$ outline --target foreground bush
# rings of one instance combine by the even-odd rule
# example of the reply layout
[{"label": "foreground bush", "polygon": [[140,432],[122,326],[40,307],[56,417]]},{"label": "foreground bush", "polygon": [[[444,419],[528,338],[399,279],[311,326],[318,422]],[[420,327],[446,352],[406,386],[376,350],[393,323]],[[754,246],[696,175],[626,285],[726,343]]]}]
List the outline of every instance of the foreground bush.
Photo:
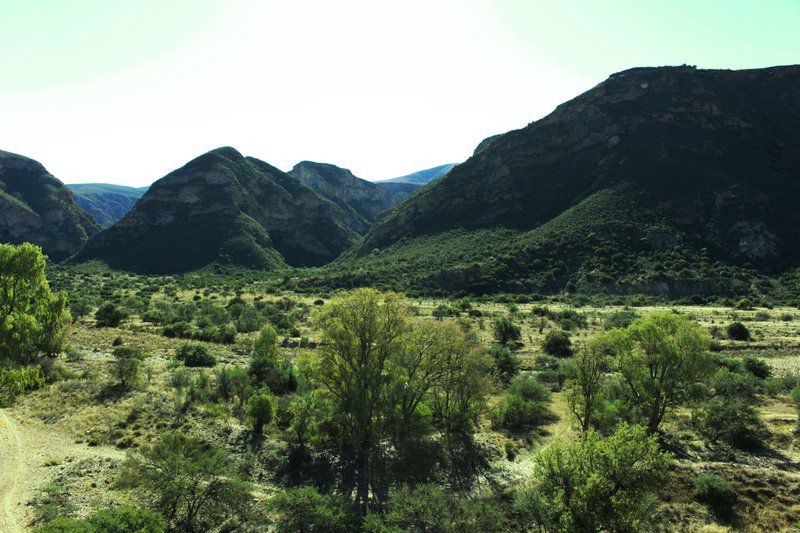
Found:
[{"label": "foreground bush", "polygon": [[542,383],[531,377],[523,377],[512,382],[503,397],[493,417],[494,426],[516,431],[542,425],[550,417],[549,408],[551,397],[550,390]]},{"label": "foreground bush", "polygon": [[541,452],[536,459],[533,484],[517,491],[514,501],[515,511],[543,531],[638,531],[648,529],[658,517],[656,510],[658,501],[654,493],[664,480],[668,472],[671,456],[661,451],[655,435],[649,435],[644,427],[622,424],[610,437],[602,440],[596,432],[589,431],[582,440],[567,444],[556,442]]},{"label": "foreground bush", "polygon": [[15,369],[11,368],[0,368],[0,408],[9,407],[13,405],[17,397],[26,391],[41,387],[44,383],[44,378],[39,367],[24,367]]},{"label": "foreground bush", "polygon": [[162,533],[166,531],[166,522],[160,514],[147,509],[127,507],[117,509],[99,511],[81,520],[61,518],[51,521],[46,525],[37,529],[37,533]]},{"label": "foreground bush", "polygon": [[169,530],[182,531],[199,531],[232,529],[246,521],[251,510],[252,498],[249,485],[241,480],[238,470],[221,448],[181,434],[164,435],[159,442],[142,450],[140,454],[132,456],[124,466],[121,478],[122,484],[142,491],[152,507],[165,518]]},{"label": "foreground bush", "polygon": [[277,533],[312,532],[320,532],[343,533],[356,530],[357,520],[346,498],[338,495],[328,495],[320,494],[314,487],[301,487],[287,490],[279,493],[267,500],[266,509],[270,515],[275,515],[271,524]]},{"label": "foreground bush", "polygon": [[741,398],[729,396],[725,397],[715,397],[702,404],[693,414],[693,422],[699,433],[709,442],[713,444],[721,442],[740,448],[752,448],[760,446],[768,434],[768,430],[754,407]]}]

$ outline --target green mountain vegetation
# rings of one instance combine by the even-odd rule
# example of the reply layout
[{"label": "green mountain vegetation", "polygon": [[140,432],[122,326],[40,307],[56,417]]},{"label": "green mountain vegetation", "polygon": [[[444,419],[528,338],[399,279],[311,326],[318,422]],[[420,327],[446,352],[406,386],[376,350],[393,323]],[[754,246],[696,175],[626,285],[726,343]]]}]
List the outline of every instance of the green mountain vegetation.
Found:
[{"label": "green mountain vegetation", "polygon": [[87,238],[99,230],[98,225],[76,204],[70,191],[38,162],[20,155],[0,151],[0,242],[15,244],[29,242],[40,246],[51,259],[59,261],[75,253]]},{"label": "green mountain vegetation", "polygon": [[320,194],[335,202],[346,211],[351,211],[362,217],[366,224],[370,224],[379,216],[396,204],[405,199],[420,186],[409,184],[397,184],[401,186],[385,186],[379,183],[374,183],[354,176],[351,171],[331,164],[304,161],[294,166],[289,175],[293,176]]},{"label": "green mountain vegetation", "polygon": [[140,197],[147,191],[148,187],[131,187],[113,184],[93,183],[68,184],[67,188],[73,193],[76,203],[86,212],[103,228],[109,227],[124,216],[133,206]]},{"label": "green mountain vegetation", "polygon": [[800,117],[793,111],[800,102],[800,66],[737,71],[699,70],[692,67],[637,68],[619,73],[528,126],[491,139],[481,151],[383,216],[371,229],[360,246],[320,275],[321,283],[372,284],[454,293],[517,292],[524,293],[591,292],[663,294],[670,297],[767,291],[771,281],[800,266],[800,227],[795,216],[800,208]]},{"label": "green mountain vegetation", "polygon": [[457,164],[446,164],[419,171],[406,175],[377,182],[378,183],[406,183],[422,185],[426,184],[448,173]]},{"label": "green mountain vegetation", "polygon": [[319,195],[296,179],[262,161],[245,157],[232,148],[219,148],[199,157],[154,183],[134,207],[119,222],[92,238],[76,257],[76,261],[100,260],[110,267],[133,271],[156,273],[189,271],[214,263],[220,263],[273,270],[290,266],[311,266],[327,263],[352,246],[367,227],[362,219],[344,211],[333,202]]}]

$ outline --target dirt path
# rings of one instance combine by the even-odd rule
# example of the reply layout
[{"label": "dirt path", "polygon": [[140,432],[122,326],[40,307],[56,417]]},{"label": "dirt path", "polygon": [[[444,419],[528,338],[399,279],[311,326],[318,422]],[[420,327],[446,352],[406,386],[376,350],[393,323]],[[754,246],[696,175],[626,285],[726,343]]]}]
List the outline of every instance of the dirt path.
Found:
[{"label": "dirt path", "polygon": [[0,531],[12,533],[20,532],[24,530],[20,516],[23,510],[22,503],[19,498],[21,481],[24,473],[24,464],[22,458],[22,441],[15,422],[6,414],[5,410],[0,410]]}]

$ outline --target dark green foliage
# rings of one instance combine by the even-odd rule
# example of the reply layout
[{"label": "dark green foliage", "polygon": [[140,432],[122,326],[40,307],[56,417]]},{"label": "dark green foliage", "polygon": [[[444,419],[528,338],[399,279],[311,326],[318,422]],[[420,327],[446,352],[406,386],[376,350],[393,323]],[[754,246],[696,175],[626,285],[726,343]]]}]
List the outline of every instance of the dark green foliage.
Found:
[{"label": "dark green foliage", "polygon": [[144,356],[140,348],[125,346],[119,346],[114,349],[113,355],[115,359],[114,364],[114,373],[121,387],[126,388],[136,384],[139,378],[141,368]]},{"label": "dark green foliage", "polygon": [[763,360],[751,356],[747,356],[742,359],[742,365],[745,370],[754,376],[759,379],[768,379],[771,375],[771,367]]},{"label": "dark green foliage", "polygon": [[0,408],[9,407],[13,405],[17,397],[24,392],[38,388],[44,385],[44,378],[39,367],[3,368],[0,367]]},{"label": "dark green foliage", "polygon": [[727,326],[726,330],[728,338],[732,340],[739,341],[748,341],[751,337],[749,329],[742,323],[737,321],[732,323]]},{"label": "dark green foliage", "polygon": [[709,442],[713,444],[722,442],[735,447],[749,449],[759,447],[767,435],[768,431],[755,408],[744,400],[737,397],[714,397],[704,403],[693,412],[693,422],[699,433]]},{"label": "dark green foliage", "polygon": [[259,434],[263,433],[263,428],[271,422],[274,410],[272,398],[268,391],[260,391],[250,396],[247,402],[247,415],[252,422],[255,433]]},{"label": "dark green foliage", "polygon": [[531,377],[522,377],[513,381],[503,396],[492,417],[494,426],[515,431],[523,430],[544,424],[550,417],[549,405],[551,401],[551,394],[549,389],[542,383]]},{"label": "dark green foliage", "polygon": [[183,362],[186,367],[213,367],[216,363],[216,359],[213,355],[209,353],[207,348],[200,344],[186,343],[179,346],[176,350],[175,358]]},{"label": "dark green foliage", "polygon": [[519,326],[514,323],[513,319],[509,316],[503,315],[494,319],[492,323],[492,328],[495,339],[499,344],[506,345],[517,342],[521,337],[521,331]]},{"label": "dark green foliage", "polygon": [[117,509],[108,509],[99,511],[81,520],[58,518],[37,529],[37,533],[164,533],[166,529],[166,522],[160,514],[148,509],[129,507],[122,507]]},{"label": "dark green foliage", "polygon": [[343,533],[356,530],[357,519],[345,497],[336,495],[320,494],[313,486],[286,489],[267,500],[266,507],[269,514],[274,517],[271,522],[277,533],[293,533],[297,532],[320,533]]},{"label": "dark green foliage", "polygon": [[700,501],[706,504],[721,518],[725,521],[729,521],[738,498],[736,493],[727,480],[718,475],[705,473],[698,475],[694,481],[694,487],[696,498]]},{"label": "dark green foliage", "polygon": [[604,329],[609,330],[615,328],[626,328],[639,316],[634,310],[622,310],[610,314],[604,318],[603,323]]},{"label": "dark green foliage", "polygon": [[117,327],[127,317],[127,313],[112,302],[107,302],[99,307],[95,314],[96,325],[99,327]]},{"label": "dark green foliage", "polygon": [[542,350],[547,354],[560,357],[569,357],[573,354],[571,341],[568,334],[564,331],[556,330],[549,330],[542,343]]},{"label": "dark green foliage", "polygon": [[502,383],[508,384],[519,372],[520,362],[518,358],[513,352],[503,345],[493,345],[488,349],[488,353],[491,357],[493,362],[492,372],[495,377]]},{"label": "dark green foliage", "polygon": [[294,367],[290,362],[280,355],[277,345],[277,331],[267,324],[261,331],[253,344],[253,352],[248,371],[252,377],[254,384],[267,387],[272,392],[279,395],[296,390],[297,386],[297,380]]},{"label": "dark green foliage", "polygon": [[165,435],[160,441],[131,457],[123,469],[120,481],[125,485],[140,489],[146,496],[152,508],[162,514],[170,530],[185,531],[204,531],[230,528],[248,521],[252,499],[249,485],[241,480],[237,469],[222,449],[197,439],[176,433]]}]

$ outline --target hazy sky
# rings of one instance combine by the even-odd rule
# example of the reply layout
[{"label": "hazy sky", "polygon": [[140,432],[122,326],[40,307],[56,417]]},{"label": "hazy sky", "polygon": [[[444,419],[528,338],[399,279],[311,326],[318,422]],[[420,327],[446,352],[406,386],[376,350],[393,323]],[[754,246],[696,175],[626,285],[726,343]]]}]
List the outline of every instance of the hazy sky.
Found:
[{"label": "hazy sky", "polygon": [[612,73],[629,67],[686,63],[715,68],[759,67],[800,62],[800,0],[482,0],[371,0],[225,0],[0,0],[0,148],[36,158],[65,183],[97,181],[145,186],[207,150],[226,144],[285,169],[304,159],[334,163],[368,179],[383,179],[444,163],[465,160],[483,137],[521,127],[549,113],[557,104],[594,86]]}]

